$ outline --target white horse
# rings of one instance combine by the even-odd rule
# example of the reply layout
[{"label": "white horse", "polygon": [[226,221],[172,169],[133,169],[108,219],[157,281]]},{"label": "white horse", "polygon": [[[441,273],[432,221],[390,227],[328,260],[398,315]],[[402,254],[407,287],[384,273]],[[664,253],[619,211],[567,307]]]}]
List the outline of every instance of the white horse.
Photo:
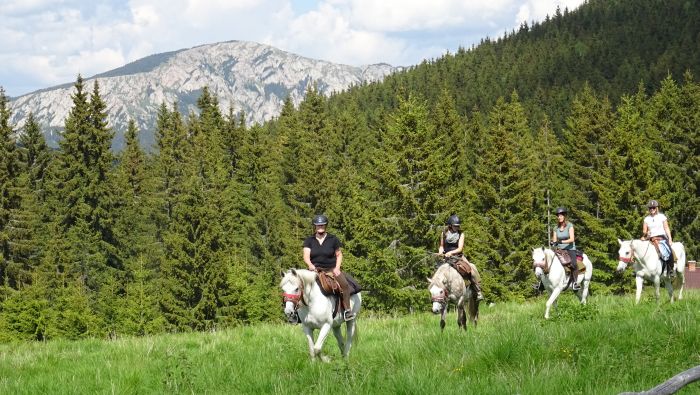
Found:
[{"label": "white horse", "polygon": [[[622,241],[618,239],[620,246],[618,254],[620,260],[616,271],[622,271],[626,269],[627,265],[631,264],[635,272],[636,288],[636,294],[635,303],[639,304],[644,280],[652,281],[655,287],[655,295],[658,304],[660,295],[660,280],[664,278],[664,283],[669,295],[670,301],[674,303],[674,293],[673,280],[666,274],[662,276],[662,263],[654,246],[650,241],[637,239]],[[671,247],[672,252],[676,259],[674,270],[677,275],[679,285],[680,284],[678,296],[679,301],[683,298],[683,292],[685,281],[684,274],[686,262],[686,255],[684,245],[679,242],[674,242]]]},{"label": "white horse", "polygon": [[[464,280],[457,270],[449,264],[445,263],[438,267],[432,278],[428,278],[429,290],[431,294],[432,306],[432,312],[436,314],[441,314],[440,327],[444,330],[448,302],[452,301],[456,306],[458,314],[457,321],[459,327],[466,330],[466,319],[465,304],[468,300],[470,321],[476,326],[478,319],[478,314],[479,302],[476,298],[476,294],[470,289],[465,286]],[[473,265],[471,269],[475,269]]]},{"label": "white horse", "polygon": [[[532,258],[536,277],[541,281],[545,287],[551,294],[546,303],[545,319],[549,318],[550,309],[553,304],[556,308],[556,302],[561,292],[568,288],[569,284],[569,277],[559,259],[552,249],[542,247],[533,249]],[[581,286],[577,294],[582,304],[586,304],[593,269],[592,264],[587,255],[584,252],[583,257],[584,270],[580,271],[575,283]]]},{"label": "white horse", "polygon": [[[355,315],[354,319],[346,322],[346,338],[342,336],[341,325],[344,320],[342,311],[336,311],[334,317],[334,308],[337,303],[338,296],[325,296],[316,281],[317,273],[304,269],[291,269],[283,275],[280,285],[283,291],[284,305],[284,311],[291,323],[297,315],[308,342],[310,356],[313,361],[317,357],[326,362],[330,359],[322,353],[322,348],[331,328],[335,336],[341,353],[346,359],[349,355],[356,327],[356,320],[361,307],[361,293],[353,294],[350,299],[351,309]],[[319,329],[318,336],[314,344],[313,333],[314,329]]]}]

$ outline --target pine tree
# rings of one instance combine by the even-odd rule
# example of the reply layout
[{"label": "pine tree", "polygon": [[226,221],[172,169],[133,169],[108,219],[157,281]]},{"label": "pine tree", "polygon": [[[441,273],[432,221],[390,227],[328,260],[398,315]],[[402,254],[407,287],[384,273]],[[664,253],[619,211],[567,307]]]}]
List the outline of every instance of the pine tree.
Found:
[{"label": "pine tree", "polygon": [[487,262],[482,273],[484,287],[497,298],[507,299],[524,295],[529,292],[526,285],[526,280],[531,278],[531,263],[530,254],[532,246],[541,244],[541,225],[538,220],[538,213],[541,212],[542,204],[538,188],[539,166],[534,162],[533,140],[523,109],[515,92],[509,103],[500,98],[489,115],[488,129],[490,133],[484,156],[478,161],[475,188],[481,193],[477,205],[483,214],[483,229],[487,229],[483,246],[487,246]]},{"label": "pine tree", "polygon": [[0,86],[0,277],[0,287],[9,286],[17,288],[17,278],[13,278],[19,273],[8,273],[8,266],[13,266],[12,247],[12,235],[15,222],[11,214],[21,206],[21,195],[19,187],[21,168],[13,127],[10,123],[11,111],[9,107],[9,100]]}]

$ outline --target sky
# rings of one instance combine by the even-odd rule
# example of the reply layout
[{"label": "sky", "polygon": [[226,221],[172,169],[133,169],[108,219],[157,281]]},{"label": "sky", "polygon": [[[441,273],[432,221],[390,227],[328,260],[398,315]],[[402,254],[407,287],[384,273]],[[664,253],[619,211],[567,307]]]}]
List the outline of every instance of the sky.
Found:
[{"label": "sky", "polygon": [[0,0],[0,85],[8,96],[14,97],[40,89],[74,81],[79,73],[86,78],[118,67],[149,55],[231,40],[251,41],[266,44],[310,58],[357,66],[385,62],[395,66],[408,66],[477,44],[485,37],[497,38],[526,22],[541,21],[548,15],[553,15],[557,7],[573,10],[585,0]]}]

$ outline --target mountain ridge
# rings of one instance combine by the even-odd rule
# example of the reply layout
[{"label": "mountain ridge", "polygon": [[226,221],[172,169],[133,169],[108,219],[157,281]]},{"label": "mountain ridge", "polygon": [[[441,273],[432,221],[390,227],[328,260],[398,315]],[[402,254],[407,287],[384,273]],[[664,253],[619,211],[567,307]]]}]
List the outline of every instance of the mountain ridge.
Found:
[{"label": "mountain ridge", "polygon": [[[86,88],[92,89],[92,83],[97,79],[109,116],[109,121],[115,132],[113,148],[118,151],[123,145],[123,134],[129,119],[133,118],[141,130],[140,141],[148,150],[154,145],[154,128],[157,111],[162,102],[169,106],[176,102],[179,110],[186,114],[196,110],[196,101],[205,85],[218,98],[222,111],[227,111],[231,105],[236,112],[245,112],[247,124],[264,122],[278,115],[286,98],[290,97],[295,106],[299,104],[310,84],[315,84],[321,93],[327,95],[344,90],[354,85],[378,81],[401,68],[382,63],[363,66],[351,66],[308,58],[267,45],[246,41],[233,40],[151,55],[85,79]],[[66,83],[30,93],[11,99],[13,114],[11,121],[20,128],[29,112],[33,113],[44,131],[49,145],[57,146],[65,119],[72,105],[71,96],[74,84]]]}]

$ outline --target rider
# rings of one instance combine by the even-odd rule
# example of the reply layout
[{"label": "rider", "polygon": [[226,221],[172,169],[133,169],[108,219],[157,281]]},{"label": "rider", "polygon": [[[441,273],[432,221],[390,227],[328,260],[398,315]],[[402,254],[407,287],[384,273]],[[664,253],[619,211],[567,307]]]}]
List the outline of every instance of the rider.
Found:
[{"label": "rider", "polygon": [[314,235],[307,237],[303,243],[303,259],[309,270],[317,271],[331,272],[341,288],[341,295],[344,308],[343,317],[346,322],[356,318],[350,308],[350,286],[345,276],[341,271],[341,265],[343,258],[340,240],[334,235],[326,232],[326,227],[328,223],[328,218],[324,215],[317,215],[313,217],[312,223],[315,229]]},{"label": "rider", "polygon": [[[446,257],[455,256],[459,257],[469,265],[472,266],[462,252],[465,238],[464,233],[460,231],[461,223],[460,219],[457,215],[453,215],[448,218],[446,229],[442,233],[440,239],[440,244],[438,253]],[[477,296],[477,300],[483,300],[483,296],[480,284],[477,278],[470,272],[464,277],[469,280],[471,285]]]},{"label": "rider", "polygon": [[571,222],[567,221],[567,210],[563,207],[559,207],[556,209],[557,221],[557,225],[552,233],[550,245],[568,252],[571,259],[571,276],[572,288],[575,292],[581,288],[577,283],[578,273],[577,255],[576,251],[574,226]]},{"label": "rider", "polygon": [[673,260],[670,247],[672,240],[670,228],[668,224],[667,218],[664,214],[659,212],[659,205],[658,201],[651,199],[648,204],[649,215],[646,216],[643,221],[643,238],[650,238],[648,239],[658,238],[659,251],[667,273],[672,276],[674,275],[673,266]]}]

